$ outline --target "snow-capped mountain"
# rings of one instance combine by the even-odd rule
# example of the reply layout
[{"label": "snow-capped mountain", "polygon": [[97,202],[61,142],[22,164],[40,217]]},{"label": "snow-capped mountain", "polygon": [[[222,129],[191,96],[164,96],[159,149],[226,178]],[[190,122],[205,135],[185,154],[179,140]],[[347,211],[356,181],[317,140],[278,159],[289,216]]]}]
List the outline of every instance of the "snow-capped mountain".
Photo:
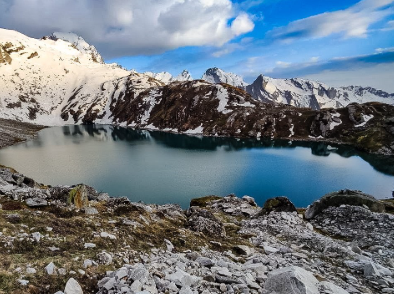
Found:
[{"label": "snow-capped mountain", "polygon": [[152,72],[145,72],[144,74],[153,78],[165,84],[166,85],[172,82],[176,82],[177,81],[181,82],[188,81],[192,81],[193,79],[191,75],[187,70],[183,70],[179,75],[175,77],[169,73],[167,72],[154,73]]},{"label": "snow-capped mountain", "polygon": [[314,109],[329,108],[337,108],[344,107],[353,102],[360,103],[375,101],[394,105],[394,94],[390,94],[370,87],[365,88],[357,86],[341,87],[336,88],[328,86],[322,83],[297,78],[291,79],[276,79],[261,75],[250,85],[243,81],[242,77],[232,73],[229,73],[217,68],[210,68],[204,74],[202,79],[211,83],[225,83],[242,89],[249,93],[254,98],[269,103],[280,103],[292,105],[298,107],[306,107]]},{"label": "snow-capped mountain", "polygon": [[390,94],[370,87],[365,88],[357,86],[343,87],[334,88],[321,83],[298,78],[290,79],[275,79],[261,75],[251,84],[245,87],[245,90],[255,98],[265,102],[270,102],[289,104],[298,107],[308,107],[313,109],[330,108],[338,108],[345,107],[352,102],[361,103],[372,102],[372,101],[391,104],[394,105],[394,94]]},{"label": "snow-capped mountain", "polygon": [[193,79],[191,75],[187,70],[183,70],[178,76],[174,78],[174,81],[182,81],[180,82],[187,81],[192,81]]},{"label": "snow-capped mountain", "polygon": [[216,67],[212,68],[210,68],[206,70],[201,79],[211,83],[225,83],[230,85],[236,87],[243,89],[248,85],[246,82],[244,82],[242,77],[233,73],[229,73],[222,70]]},{"label": "snow-capped mountain", "polygon": [[102,57],[94,46],[87,43],[82,37],[77,35],[73,33],[55,32],[52,35],[44,37],[43,39],[50,39],[56,41],[60,39],[64,41],[68,42],[74,45],[76,49],[83,53],[85,53],[88,57],[89,55],[91,56],[91,60],[95,62],[104,64],[104,61]]},{"label": "snow-capped mountain", "polygon": [[[161,84],[155,80],[148,80],[147,76],[131,73],[120,68],[115,64],[105,64],[99,63],[92,59],[91,51],[78,50],[75,44],[58,39],[44,38],[40,40],[30,38],[15,31],[0,29],[0,117],[14,119],[22,121],[33,121],[40,124],[49,125],[60,125],[76,122],[75,118],[90,109],[102,114],[102,120],[110,123],[110,115],[109,104],[112,98],[118,98],[125,89],[126,85],[135,83],[134,90],[138,93],[154,85]],[[70,113],[69,119],[64,119],[64,112]]]},{"label": "snow-capped mountain", "polygon": [[[244,90],[225,83],[215,84],[201,80],[171,82],[167,84],[153,78],[149,75],[124,70],[115,64],[102,64],[92,60],[91,52],[81,51],[72,43],[59,39],[44,38],[40,40],[30,38],[17,32],[0,29],[0,117],[46,125],[87,124],[93,123],[110,124],[191,134],[201,134],[215,136],[264,137],[309,140],[316,138],[352,144],[373,152],[394,154],[394,106],[376,103],[361,105],[353,103],[344,108],[315,111],[272,102],[289,102],[293,104],[308,91],[317,97],[317,102],[320,107],[319,97],[334,100],[338,91],[330,88],[325,90],[320,84],[297,79],[289,80],[276,80],[261,76],[250,87],[246,86],[257,98],[260,94],[272,103],[266,103],[254,98]],[[368,93],[381,96],[386,94],[375,90],[350,87],[343,90],[354,92],[358,95]],[[186,71],[179,78],[191,79]],[[291,95],[291,99],[284,101],[281,95]],[[393,102],[389,95],[385,101]]]}]

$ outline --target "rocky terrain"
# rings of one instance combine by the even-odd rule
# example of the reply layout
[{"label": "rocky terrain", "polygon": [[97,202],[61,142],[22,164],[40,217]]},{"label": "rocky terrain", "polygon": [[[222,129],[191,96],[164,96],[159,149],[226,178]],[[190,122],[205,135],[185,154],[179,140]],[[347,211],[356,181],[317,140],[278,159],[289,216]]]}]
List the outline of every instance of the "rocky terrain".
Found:
[{"label": "rocky terrain", "polygon": [[38,131],[44,128],[43,126],[9,120],[4,119],[0,119],[0,148],[8,146],[24,141],[29,140],[35,137]]},{"label": "rocky terrain", "polygon": [[0,167],[0,293],[106,293],[235,293],[300,294],[394,293],[394,249],[393,245],[394,207],[392,200],[379,201],[359,191],[344,190],[329,194],[305,209],[297,209],[285,196],[268,200],[263,207],[258,207],[253,198],[246,196],[241,198],[231,195],[225,197],[209,196],[192,200],[186,212],[176,205],[146,205],[142,203],[132,203],[126,198],[112,198],[83,184],[72,186],[46,186],[18,173],[10,168]]}]

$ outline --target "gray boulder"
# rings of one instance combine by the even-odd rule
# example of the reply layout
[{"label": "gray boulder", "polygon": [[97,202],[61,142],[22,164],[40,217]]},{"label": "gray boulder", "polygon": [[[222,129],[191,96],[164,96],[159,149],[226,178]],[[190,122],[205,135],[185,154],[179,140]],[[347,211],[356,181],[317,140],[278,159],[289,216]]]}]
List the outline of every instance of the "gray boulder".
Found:
[{"label": "gray boulder", "polygon": [[338,207],[342,205],[364,206],[365,205],[373,212],[385,212],[385,205],[370,195],[363,193],[359,191],[349,190],[339,190],[341,191],[330,193],[325,195],[320,199],[311,204],[305,211],[305,219],[313,219],[316,215],[320,213],[325,209],[332,206]]},{"label": "gray boulder", "polygon": [[81,287],[77,281],[73,278],[70,278],[66,284],[64,292],[64,294],[83,294],[83,291]]},{"label": "gray boulder", "polygon": [[319,282],[313,275],[313,274],[299,267],[293,266],[276,270],[270,273],[268,278],[265,284],[265,289],[268,294],[319,294],[318,286]]},{"label": "gray boulder", "polygon": [[329,282],[324,281],[320,283],[320,289],[321,289],[323,293],[330,294],[349,294],[348,292],[341,288]]},{"label": "gray boulder", "polygon": [[48,204],[48,203],[45,199],[34,197],[36,198],[30,198],[26,199],[26,205],[30,207],[40,207],[47,206]]}]

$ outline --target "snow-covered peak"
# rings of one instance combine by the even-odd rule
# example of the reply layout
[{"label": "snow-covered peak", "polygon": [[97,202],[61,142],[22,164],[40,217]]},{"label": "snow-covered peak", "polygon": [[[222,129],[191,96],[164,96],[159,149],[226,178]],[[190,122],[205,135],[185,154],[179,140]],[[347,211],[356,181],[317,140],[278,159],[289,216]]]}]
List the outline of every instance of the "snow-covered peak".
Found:
[{"label": "snow-covered peak", "polygon": [[212,68],[209,68],[203,75],[201,79],[211,83],[225,83],[236,87],[243,88],[249,85],[245,82],[244,82],[242,77],[236,74],[228,72],[226,72],[216,67]]},{"label": "snow-covered peak", "polygon": [[165,72],[156,73],[150,72],[145,72],[144,74],[156,79],[157,80],[158,80],[165,84],[168,84],[172,82],[179,81],[181,82],[186,81],[191,81],[194,79],[190,76],[192,75],[186,70],[183,70],[179,75],[175,77],[170,74],[171,73]]},{"label": "snow-covered peak", "polygon": [[173,80],[178,81],[192,81],[193,79],[191,75],[188,70],[183,70],[182,73],[180,73],[177,77],[173,78]]},{"label": "snow-covered peak", "polygon": [[90,56],[92,61],[103,64],[104,62],[103,58],[102,57],[98,52],[96,48],[85,41],[82,37],[77,35],[73,33],[55,32],[50,36],[45,38],[48,38],[55,41],[60,39],[61,40],[71,43],[77,50]]},{"label": "snow-covered peak", "polygon": [[157,80],[163,82],[161,83],[167,84],[171,82],[173,78],[173,76],[168,72],[152,73],[154,72],[145,72],[144,74]]}]

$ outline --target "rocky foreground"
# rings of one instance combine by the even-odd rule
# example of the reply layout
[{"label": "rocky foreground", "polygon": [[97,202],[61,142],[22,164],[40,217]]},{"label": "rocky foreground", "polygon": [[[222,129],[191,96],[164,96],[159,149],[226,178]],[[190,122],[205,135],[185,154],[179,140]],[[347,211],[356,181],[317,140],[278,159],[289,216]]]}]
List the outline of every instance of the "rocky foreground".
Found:
[{"label": "rocky foreground", "polygon": [[379,201],[361,192],[344,190],[326,195],[306,209],[297,209],[285,196],[268,200],[263,207],[258,207],[253,198],[246,196],[238,198],[233,195],[223,197],[211,196],[192,200],[190,208],[185,211],[176,205],[149,205],[133,203],[124,198],[112,198],[85,185],[52,187],[43,185],[8,168],[0,167],[0,293],[74,293],[243,293],[300,294],[394,293],[394,218],[392,201]]}]

